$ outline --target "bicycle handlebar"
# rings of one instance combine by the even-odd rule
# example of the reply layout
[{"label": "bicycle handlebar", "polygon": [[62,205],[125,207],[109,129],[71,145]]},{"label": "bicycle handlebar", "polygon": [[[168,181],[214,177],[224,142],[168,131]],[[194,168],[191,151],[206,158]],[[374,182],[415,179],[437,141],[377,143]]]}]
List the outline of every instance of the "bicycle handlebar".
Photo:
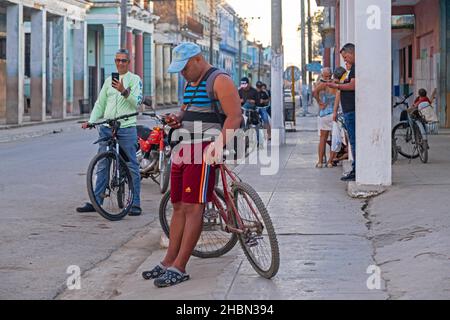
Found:
[{"label": "bicycle handlebar", "polygon": [[404,97],[402,101],[400,102],[395,103],[392,108],[394,108],[398,106],[399,105],[406,104],[406,100],[414,94],[412,93],[410,93],[410,94],[406,96],[406,94]]},{"label": "bicycle handlebar", "polygon": [[137,112],[135,113],[123,115],[112,119],[107,119],[103,121],[94,123],[90,123],[89,122],[88,127],[93,128],[99,125],[106,124],[110,124],[113,122],[123,119],[127,119],[131,117],[136,116],[140,113]]}]

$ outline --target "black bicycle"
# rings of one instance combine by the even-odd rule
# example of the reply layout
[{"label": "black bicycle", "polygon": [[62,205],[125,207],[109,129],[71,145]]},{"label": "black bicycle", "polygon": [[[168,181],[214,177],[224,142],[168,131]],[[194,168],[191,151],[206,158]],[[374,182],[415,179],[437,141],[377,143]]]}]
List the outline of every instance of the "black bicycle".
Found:
[{"label": "black bicycle", "polygon": [[111,128],[111,136],[98,139],[94,144],[101,143],[106,143],[106,151],[97,154],[90,162],[87,173],[87,187],[90,200],[95,209],[100,215],[109,220],[114,221],[120,220],[127,215],[132,206],[134,195],[134,191],[131,173],[127,165],[129,159],[125,151],[120,147],[117,136],[117,133],[120,127],[120,120],[129,118],[138,115],[138,113],[133,113],[100,122],[89,124],[88,127],[93,128],[106,124]]},{"label": "black bicycle", "polygon": [[403,100],[394,104],[393,108],[403,104],[407,109],[402,111],[399,123],[393,128],[392,133],[393,145],[403,157],[411,159],[419,158],[425,164],[428,160],[428,149],[429,149],[427,133],[425,121],[421,116],[417,109],[409,109],[409,105],[406,101],[412,94],[412,93],[402,99]]}]

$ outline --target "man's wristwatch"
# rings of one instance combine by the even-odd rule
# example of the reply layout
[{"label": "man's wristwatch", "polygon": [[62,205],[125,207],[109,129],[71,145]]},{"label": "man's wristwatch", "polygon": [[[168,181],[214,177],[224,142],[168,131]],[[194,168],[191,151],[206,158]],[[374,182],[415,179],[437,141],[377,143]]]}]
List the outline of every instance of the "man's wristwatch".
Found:
[{"label": "man's wristwatch", "polygon": [[128,97],[128,96],[130,92],[130,88],[126,89],[120,94],[124,97]]}]

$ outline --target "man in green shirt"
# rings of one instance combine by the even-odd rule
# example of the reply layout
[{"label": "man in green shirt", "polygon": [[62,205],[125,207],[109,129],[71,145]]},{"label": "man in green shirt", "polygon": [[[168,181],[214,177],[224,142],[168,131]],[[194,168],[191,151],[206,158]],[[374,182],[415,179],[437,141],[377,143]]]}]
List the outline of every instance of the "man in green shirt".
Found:
[{"label": "man in green shirt", "polygon": [[[142,82],[139,76],[134,74],[129,71],[129,53],[126,49],[121,49],[116,53],[115,62],[119,75],[119,82],[111,76],[106,79],[91,114],[89,121],[82,124],[83,129],[88,128],[90,123],[94,123],[100,119],[109,119],[137,112],[138,108],[142,101]],[[140,215],[142,211],[140,207],[140,180],[139,165],[137,161],[136,154],[137,133],[136,126],[136,115],[125,120],[121,120],[121,124],[118,134],[119,143],[121,147],[127,154],[130,160],[128,164],[131,171],[135,194],[132,207],[130,211],[129,215],[133,216]],[[97,175],[97,180],[95,188],[95,193],[98,203],[102,204],[102,200],[101,195],[105,190],[107,182],[107,172],[106,168],[99,168]],[[102,125],[99,132],[100,138],[111,136],[111,128]],[[91,203],[87,203],[82,207],[77,208],[77,212],[96,212]],[[100,143],[98,153],[106,151],[106,144]]]}]

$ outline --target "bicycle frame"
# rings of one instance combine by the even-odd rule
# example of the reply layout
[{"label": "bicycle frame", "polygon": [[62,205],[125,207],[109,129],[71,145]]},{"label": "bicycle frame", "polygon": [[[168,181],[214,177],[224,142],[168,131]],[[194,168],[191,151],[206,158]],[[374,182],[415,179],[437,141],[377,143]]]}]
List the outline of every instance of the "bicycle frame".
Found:
[{"label": "bicycle frame", "polygon": [[[238,181],[237,176],[224,164],[220,164],[218,169],[220,173],[222,180],[224,196],[227,208],[224,208],[215,192],[213,192],[213,197],[212,201],[219,210],[220,214],[226,225],[226,231],[241,234],[245,232],[245,227],[243,222],[233,201],[234,199],[233,195],[232,195],[227,182],[227,176],[233,181]],[[232,215],[234,215],[236,219],[237,223],[237,228],[232,226],[230,222],[232,223]],[[252,212],[259,221],[257,216],[255,210],[249,201],[248,203]],[[228,209],[227,211],[224,209]]]},{"label": "bicycle frame", "polygon": [[[413,128],[413,123],[415,123],[419,129],[422,136],[423,140],[427,141],[427,133],[424,125],[420,119],[418,119],[408,113],[408,121],[411,128]],[[415,137],[414,135],[414,139],[415,141]]]}]

